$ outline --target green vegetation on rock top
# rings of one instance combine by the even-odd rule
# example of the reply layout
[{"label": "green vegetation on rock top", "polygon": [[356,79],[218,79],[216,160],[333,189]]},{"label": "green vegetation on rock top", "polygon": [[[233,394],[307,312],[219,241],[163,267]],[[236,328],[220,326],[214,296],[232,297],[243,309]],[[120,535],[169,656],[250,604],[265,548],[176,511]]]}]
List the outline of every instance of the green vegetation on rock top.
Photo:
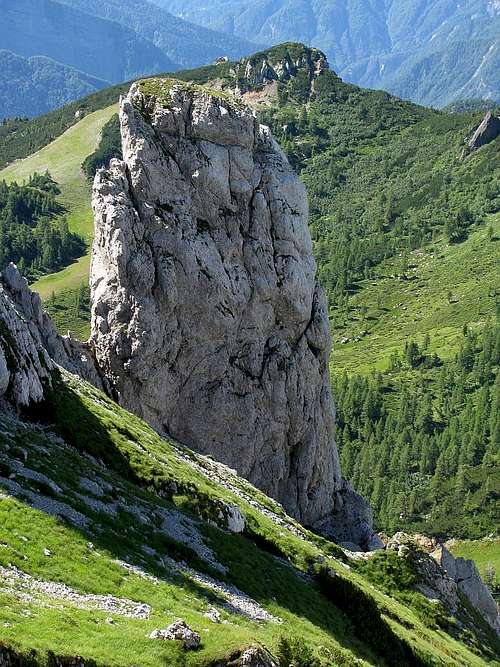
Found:
[{"label": "green vegetation on rock top", "polygon": [[231,93],[192,82],[183,81],[173,78],[168,78],[155,77],[138,81],[139,91],[146,96],[153,98],[163,107],[168,108],[172,105],[172,100],[171,91],[175,89],[194,97],[195,96],[208,95],[224,102],[235,108],[242,108],[243,106]]}]

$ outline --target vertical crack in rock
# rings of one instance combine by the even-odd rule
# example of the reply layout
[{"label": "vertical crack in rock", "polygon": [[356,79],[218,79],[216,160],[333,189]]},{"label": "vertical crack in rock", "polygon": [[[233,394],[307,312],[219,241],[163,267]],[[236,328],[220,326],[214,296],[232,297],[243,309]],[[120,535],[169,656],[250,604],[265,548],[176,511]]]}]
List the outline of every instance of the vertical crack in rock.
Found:
[{"label": "vertical crack in rock", "polygon": [[98,172],[94,186],[95,236],[91,269],[92,315],[91,344],[99,365],[120,404],[193,449],[220,459],[284,505],[289,513],[305,523],[365,547],[372,534],[370,513],[365,503],[343,482],[334,437],[334,408],[329,385],[328,361],[331,346],[324,292],[317,281],[308,222],[307,192],[267,128],[258,124],[253,114],[227,95],[211,94],[198,86],[158,79],[135,84],[121,101],[120,116],[124,161],[113,160],[108,170]]}]

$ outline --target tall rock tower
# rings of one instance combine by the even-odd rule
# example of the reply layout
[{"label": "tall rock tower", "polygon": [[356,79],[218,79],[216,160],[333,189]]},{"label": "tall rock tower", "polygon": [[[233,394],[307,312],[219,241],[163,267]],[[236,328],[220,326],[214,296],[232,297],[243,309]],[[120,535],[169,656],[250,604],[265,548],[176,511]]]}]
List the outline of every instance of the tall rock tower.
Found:
[{"label": "tall rock tower", "polygon": [[223,461],[283,504],[286,510],[302,522],[365,546],[371,535],[371,515],[365,503],[343,482],[334,437],[334,407],[330,391],[328,361],[331,347],[324,292],[317,281],[308,222],[306,191],[267,128],[259,125],[252,113],[229,95],[172,80],[154,79],[136,83],[121,101],[120,117],[124,158],[96,175],[93,198],[96,230],[91,268],[92,314],[91,345],[114,396],[122,405],[188,446]]}]

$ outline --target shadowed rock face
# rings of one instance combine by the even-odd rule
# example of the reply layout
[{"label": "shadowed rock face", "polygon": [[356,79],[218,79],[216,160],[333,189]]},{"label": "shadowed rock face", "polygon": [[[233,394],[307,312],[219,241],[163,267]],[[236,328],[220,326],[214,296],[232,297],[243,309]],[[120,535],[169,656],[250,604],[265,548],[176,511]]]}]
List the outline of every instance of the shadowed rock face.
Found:
[{"label": "shadowed rock face", "polygon": [[329,387],[328,364],[330,342],[324,292],[318,283],[309,232],[306,191],[266,127],[259,126],[253,115],[235,102],[207,94],[194,86],[156,81],[158,100],[142,93],[135,83],[120,110],[124,162],[116,161],[96,176],[93,197],[96,230],[91,270],[92,312],[91,342],[100,367],[121,404],[190,447],[220,459],[282,503],[290,513],[308,525],[325,524],[344,490],[334,438],[334,408]]}]

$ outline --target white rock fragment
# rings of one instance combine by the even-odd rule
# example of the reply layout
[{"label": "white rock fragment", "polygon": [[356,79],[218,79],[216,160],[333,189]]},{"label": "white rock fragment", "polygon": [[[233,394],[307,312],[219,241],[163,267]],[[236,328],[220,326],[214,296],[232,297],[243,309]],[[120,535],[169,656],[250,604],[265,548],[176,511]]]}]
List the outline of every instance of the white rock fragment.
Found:
[{"label": "white rock fragment", "polygon": [[182,641],[183,647],[187,650],[194,650],[198,649],[201,643],[201,638],[199,634],[191,629],[182,619],[178,619],[165,629],[154,629],[149,636],[150,639],[159,640],[171,640]]},{"label": "white rock fragment", "polygon": [[215,608],[211,607],[213,608],[209,609],[205,614],[204,612],[204,617],[208,618],[208,619],[217,624],[220,624],[222,620],[220,612]]}]

